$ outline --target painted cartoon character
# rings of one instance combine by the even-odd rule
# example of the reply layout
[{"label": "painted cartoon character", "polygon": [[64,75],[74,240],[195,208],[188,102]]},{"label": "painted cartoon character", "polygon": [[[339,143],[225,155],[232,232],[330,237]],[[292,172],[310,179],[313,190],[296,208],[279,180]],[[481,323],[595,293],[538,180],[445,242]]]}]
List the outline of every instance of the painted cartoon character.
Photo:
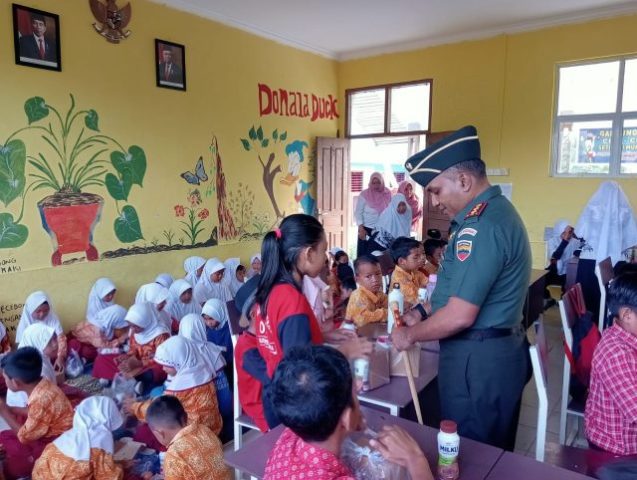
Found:
[{"label": "painted cartoon character", "polygon": [[302,180],[298,180],[296,187],[295,200],[300,206],[303,212],[308,215],[314,215],[315,213],[316,203],[315,199],[311,196],[310,188],[313,182],[308,183]]},{"label": "painted cartoon character", "polygon": [[291,185],[298,180],[301,167],[304,160],[303,148],[309,147],[306,141],[295,140],[286,146],[285,152],[288,157],[288,172],[286,176],[281,179],[280,183],[286,185]]},{"label": "painted cartoon character", "polygon": [[595,148],[595,138],[593,134],[588,134],[585,140],[584,145],[585,153],[589,164],[593,162],[596,155]]}]

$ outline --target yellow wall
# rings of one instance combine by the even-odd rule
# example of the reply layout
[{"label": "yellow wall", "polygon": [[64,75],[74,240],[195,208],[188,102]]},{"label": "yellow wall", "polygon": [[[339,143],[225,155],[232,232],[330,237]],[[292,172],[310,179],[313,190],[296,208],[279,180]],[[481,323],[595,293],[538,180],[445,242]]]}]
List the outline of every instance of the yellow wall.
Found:
[{"label": "yellow wall", "polygon": [[[337,94],[337,63],[200,18],[143,0],[133,1],[132,35],[118,45],[109,44],[91,27],[94,20],[87,2],[32,1],[28,5],[60,15],[62,58],[62,73],[20,66],[14,64],[11,1],[0,0],[0,69],[2,76],[0,91],[0,143],[26,122],[23,106],[26,99],[38,95],[62,111],[69,106],[69,93],[73,94],[80,108],[94,108],[98,113],[100,130],[125,146],[138,145],[145,149],[148,165],[142,188],[134,184],[128,201],[139,213],[144,239],[130,244],[121,244],[114,235],[115,203],[101,186],[86,189],[106,198],[101,219],[94,232],[98,252],[165,242],[161,231],[171,229],[180,236],[174,205],[186,205],[189,186],[178,174],[193,169],[199,156],[203,156],[208,167],[210,160],[209,145],[213,134],[218,139],[228,191],[238,193],[240,181],[255,193],[254,214],[267,215],[272,223],[275,219],[261,179],[262,171],[254,151],[246,152],[239,139],[248,137],[249,127],[262,125],[267,136],[275,129],[287,132],[287,140],[263,149],[263,156],[275,152],[276,164],[287,170],[285,144],[297,139],[310,143],[315,136],[335,136],[337,121],[278,117],[259,117],[257,83],[324,96]],[[47,290],[66,328],[83,318],[87,294],[95,278],[109,275],[119,287],[116,301],[128,306],[138,286],[151,280],[162,271],[183,276],[182,260],[191,255],[247,258],[259,248],[259,241],[233,241],[218,247],[149,254],[51,267],[52,242],[42,227],[35,202],[52,192],[41,190],[27,193],[23,223],[30,230],[27,242],[17,249],[0,249],[0,260],[11,260],[23,270],[18,273],[0,273],[0,317],[13,326],[17,312],[10,305],[22,303],[29,292],[38,289]],[[187,93],[155,87],[154,38],[186,45]],[[216,194],[207,197],[203,192],[215,181],[214,172],[208,171],[211,180],[201,186],[204,207],[211,212],[199,241],[207,240],[216,221]],[[294,186],[280,185],[280,174],[274,181],[279,207],[288,214],[299,210],[294,198]],[[20,134],[31,156],[47,149],[32,131]],[[0,203],[0,213],[9,212],[17,219],[21,203],[17,200],[6,206]],[[308,147],[301,179],[312,180]]]},{"label": "yellow wall", "polygon": [[[532,244],[535,267],[540,268],[544,263],[543,229],[563,217],[575,223],[582,208],[603,179],[554,178],[550,176],[550,151],[555,67],[557,63],[637,52],[637,39],[634,34],[637,24],[637,16],[626,16],[613,19],[487,39],[345,62],[339,65],[339,88],[342,96],[347,88],[428,78],[433,78],[432,131],[452,130],[467,124],[475,124],[481,137],[483,156],[489,167],[510,168],[509,177],[494,177],[495,182],[513,182],[513,201],[526,224]],[[637,179],[618,180],[633,205],[637,207]]]}]

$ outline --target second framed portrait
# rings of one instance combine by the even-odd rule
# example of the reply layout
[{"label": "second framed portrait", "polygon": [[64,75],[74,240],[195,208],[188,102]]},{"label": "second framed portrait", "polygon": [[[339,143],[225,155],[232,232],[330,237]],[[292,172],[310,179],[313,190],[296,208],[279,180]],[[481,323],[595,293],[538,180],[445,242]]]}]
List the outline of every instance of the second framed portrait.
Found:
[{"label": "second framed portrait", "polygon": [[156,76],[157,86],[185,91],[186,87],[185,47],[182,45],[162,40],[156,39],[155,44],[156,68]]}]

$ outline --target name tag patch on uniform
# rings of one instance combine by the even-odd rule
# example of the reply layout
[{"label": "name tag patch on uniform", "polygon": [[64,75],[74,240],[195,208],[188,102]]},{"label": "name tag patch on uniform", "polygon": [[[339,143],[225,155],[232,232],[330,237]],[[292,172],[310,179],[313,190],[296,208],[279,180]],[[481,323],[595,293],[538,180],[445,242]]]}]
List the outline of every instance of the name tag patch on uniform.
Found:
[{"label": "name tag patch on uniform", "polygon": [[470,256],[472,249],[472,240],[459,240],[456,244],[456,255],[459,260],[463,262]]},{"label": "name tag patch on uniform", "polygon": [[463,228],[458,235],[460,237],[464,235],[467,235],[474,236],[477,234],[477,230],[473,228],[465,227],[467,228]]}]

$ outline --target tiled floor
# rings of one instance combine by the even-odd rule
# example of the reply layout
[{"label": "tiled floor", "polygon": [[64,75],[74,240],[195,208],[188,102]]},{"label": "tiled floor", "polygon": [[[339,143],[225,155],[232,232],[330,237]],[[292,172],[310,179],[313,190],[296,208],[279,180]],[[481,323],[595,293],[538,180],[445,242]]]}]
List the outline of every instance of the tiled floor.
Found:
[{"label": "tiled floor", "polygon": [[[554,306],[544,312],[544,324],[549,351],[549,367],[547,373],[549,413],[548,417],[546,442],[559,443],[560,408],[562,381],[564,362],[564,352],[562,344],[562,331],[559,310],[558,306]],[[515,452],[535,458],[535,449],[538,409],[538,397],[533,377],[526,387],[524,392],[516,441]],[[582,435],[577,435],[573,444],[577,446],[587,447],[586,442]],[[571,420],[568,425],[572,430],[576,429],[575,422]],[[533,344],[533,327],[529,332],[529,339]]]}]

